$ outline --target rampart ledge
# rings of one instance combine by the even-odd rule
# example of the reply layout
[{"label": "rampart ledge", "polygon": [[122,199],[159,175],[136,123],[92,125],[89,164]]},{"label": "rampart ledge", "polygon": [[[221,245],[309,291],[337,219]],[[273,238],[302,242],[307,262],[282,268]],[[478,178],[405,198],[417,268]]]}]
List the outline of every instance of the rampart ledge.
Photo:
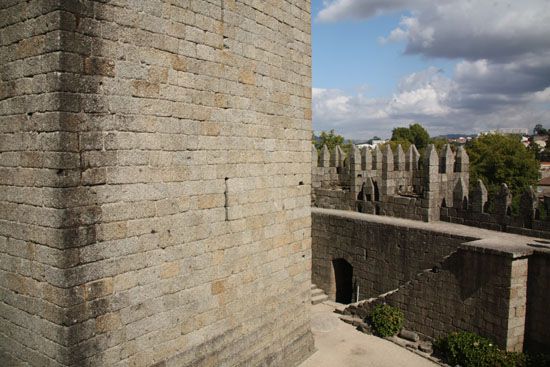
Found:
[{"label": "rampart ledge", "polygon": [[475,251],[496,253],[514,258],[531,255],[536,247],[538,243],[548,243],[550,241],[542,239],[509,233],[489,230],[452,223],[440,221],[432,222],[424,222],[415,220],[348,211],[312,207],[312,215],[336,215],[340,217],[392,226],[420,230],[425,230],[443,234],[464,240],[460,247],[471,249]]},{"label": "rampart ledge", "polygon": [[[363,317],[378,303],[389,303],[402,309],[405,314],[407,327],[430,337],[438,337],[455,330],[472,331],[490,338],[509,350],[539,349],[548,348],[550,337],[546,331],[550,328],[544,305],[550,301],[544,290],[550,285],[550,280],[541,276],[550,260],[550,247],[547,241],[535,238],[438,221],[428,223],[406,219],[330,209],[312,208],[312,281],[324,290],[334,300],[350,304],[345,312]],[[342,273],[342,263],[351,270]],[[342,274],[347,274],[348,279],[342,279]]]}]

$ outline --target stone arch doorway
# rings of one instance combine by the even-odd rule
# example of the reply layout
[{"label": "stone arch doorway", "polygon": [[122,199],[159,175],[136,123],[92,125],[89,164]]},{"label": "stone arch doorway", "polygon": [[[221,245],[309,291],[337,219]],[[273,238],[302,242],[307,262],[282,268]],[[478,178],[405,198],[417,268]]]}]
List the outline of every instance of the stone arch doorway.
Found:
[{"label": "stone arch doorway", "polygon": [[334,282],[336,290],[335,301],[339,303],[348,304],[352,302],[353,294],[353,266],[349,262],[341,258],[332,260],[333,269],[334,273]]}]

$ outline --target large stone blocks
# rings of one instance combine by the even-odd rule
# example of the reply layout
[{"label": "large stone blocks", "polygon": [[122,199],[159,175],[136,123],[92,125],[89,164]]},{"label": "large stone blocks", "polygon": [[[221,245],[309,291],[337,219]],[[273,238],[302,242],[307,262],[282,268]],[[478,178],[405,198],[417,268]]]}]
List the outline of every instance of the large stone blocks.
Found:
[{"label": "large stone blocks", "polygon": [[547,253],[532,255],[533,249],[525,244],[533,239],[441,223],[426,223],[335,210],[313,209],[312,240],[312,281],[332,297],[337,297],[340,280],[334,261],[343,259],[353,267],[351,300],[360,300],[347,308],[349,312],[365,317],[376,304],[386,302],[402,309],[405,314],[406,327],[431,337],[439,337],[456,330],[468,330],[490,338],[508,350],[521,351],[526,345],[539,351],[548,345],[544,310],[546,277]]},{"label": "large stone blocks", "polygon": [[311,157],[311,89],[310,3],[304,0],[290,0],[274,3],[219,1],[166,2],[162,1],[8,1],[1,4],[0,169],[0,321],[0,358],[36,366],[171,365],[294,365],[311,353],[313,347],[307,312],[310,277],[310,223],[309,216]]}]

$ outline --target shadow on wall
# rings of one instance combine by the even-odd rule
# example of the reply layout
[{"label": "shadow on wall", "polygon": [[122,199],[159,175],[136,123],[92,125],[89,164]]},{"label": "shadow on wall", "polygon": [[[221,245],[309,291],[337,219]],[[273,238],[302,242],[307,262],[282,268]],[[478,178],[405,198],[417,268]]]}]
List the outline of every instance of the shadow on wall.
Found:
[{"label": "shadow on wall", "polygon": [[479,257],[475,256],[469,256],[469,252],[457,251],[447,258],[442,264],[442,269],[451,272],[457,281],[460,288],[460,299],[464,301],[470,298],[484,286],[490,282],[493,269],[487,268],[487,263],[478,261]]}]

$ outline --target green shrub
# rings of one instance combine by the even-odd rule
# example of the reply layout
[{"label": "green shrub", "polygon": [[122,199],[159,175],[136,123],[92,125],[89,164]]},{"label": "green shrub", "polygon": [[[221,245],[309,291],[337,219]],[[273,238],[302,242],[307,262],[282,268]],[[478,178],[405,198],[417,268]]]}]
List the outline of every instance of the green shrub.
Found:
[{"label": "green shrub", "polygon": [[527,357],[524,353],[518,352],[507,352],[499,349],[496,358],[496,362],[495,366],[504,367],[524,367],[528,366]]},{"label": "green shrub", "polygon": [[434,344],[435,349],[446,362],[453,366],[459,365],[463,367],[524,367],[528,366],[526,354],[509,352],[501,350],[489,340],[473,333],[465,332],[454,332],[445,337],[438,339]]},{"label": "green shrub", "polygon": [[374,310],[370,314],[368,318],[374,333],[383,337],[393,336],[399,332],[403,326],[404,320],[404,316],[400,309],[386,304],[375,306]]},{"label": "green shrub", "polygon": [[443,359],[452,366],[459,365],[463,367],[474,367],[490,366],[490,360],[494,358],[498,350],[490,341],[473,333],[465,332],[454,332],[445,337],[438,339],[434,344],[436,351],[440,353]]}]

